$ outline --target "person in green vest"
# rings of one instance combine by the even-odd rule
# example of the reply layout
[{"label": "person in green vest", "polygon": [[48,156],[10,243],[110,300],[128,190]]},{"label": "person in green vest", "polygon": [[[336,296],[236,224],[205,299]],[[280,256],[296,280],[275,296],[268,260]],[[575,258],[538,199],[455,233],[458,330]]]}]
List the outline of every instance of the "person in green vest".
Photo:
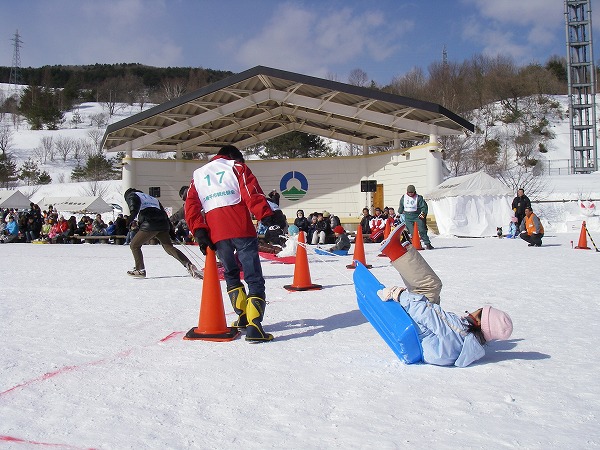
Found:
[{"label": "person in green vest", "polygon": [[425,247],[430,250],[434,248],[431,243],[427,233],[426,221],[426,217],[428,213],[428,206],[423,197],[417,194],[414,185],[408,185],[407,187],[406,194],[401,197],[399,204],[398,213],[400,214],[404,214],[404,220],[408,232],[412,235],[414,228],[414,223],[417,223],[419,234],[422,241]]}]

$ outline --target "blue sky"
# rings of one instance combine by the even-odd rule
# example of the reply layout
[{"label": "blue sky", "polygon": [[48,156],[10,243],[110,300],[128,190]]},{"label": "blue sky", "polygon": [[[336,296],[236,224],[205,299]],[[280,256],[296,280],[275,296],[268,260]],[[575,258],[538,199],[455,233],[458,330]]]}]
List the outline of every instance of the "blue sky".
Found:
[{"label": "blue sky", "polygon": [[[564,2],[560,0],[322,0],[318,1],[232,0],[16,0],[3,2],[0,17],[0,65],[12,66],[14,32],[18,29],[23,42],[20,53],[22,68],[30,66],[133,62],[162,67],[171,66],[201,67],[238,72],[260,65],[346,82],[351,71],[358,67],[379,84],[386,84],[417,66],[425,70],[432,62],[440,61],[445,46],[449,61],[461,62],[477,54],[511,56],[518,65],[534,62],[545,63],[550,55],[565,56]],[[598,37],[600,30],[594,28],[593,34]]]}]

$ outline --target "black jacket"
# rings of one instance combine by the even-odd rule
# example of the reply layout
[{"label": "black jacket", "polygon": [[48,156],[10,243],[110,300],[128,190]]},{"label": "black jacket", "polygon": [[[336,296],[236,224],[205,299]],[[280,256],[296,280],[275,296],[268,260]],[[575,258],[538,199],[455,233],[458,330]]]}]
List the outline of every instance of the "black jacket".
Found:
[{"label": "black jacket", "polygon": [[530,207],[531,207],[531,203],[529,198],[525,195],[521,196],[523,197],[516,196],[513,200],[512,204],[512,208],[515,212],[515,216],[518,217],[523,217],[525,214],[525,208]]},{"label": "black jacket", "polygon": [[163,207],[159,201],[159,208],[153,207],[148,207],[141,210],[141,200],[137,193],[142,193],[141,191],[133,189],[128,189],[124,196],[130,211],[130,221],[137,220],[141,231],[169,231],[171,226],[169,219]]}]

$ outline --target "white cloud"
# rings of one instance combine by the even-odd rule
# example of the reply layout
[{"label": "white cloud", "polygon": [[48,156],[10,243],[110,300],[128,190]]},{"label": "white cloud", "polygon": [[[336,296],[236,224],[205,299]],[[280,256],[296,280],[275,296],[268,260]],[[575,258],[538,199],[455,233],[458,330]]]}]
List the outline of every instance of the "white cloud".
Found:
[{"label": "white cloud", "polygon": [[508,24],[530,25],[534,24],[551,28],[564,24],[564,5],[563,1],[549,0],[503,0],[499,1],[481,0],[462,0],[465,4],[472,5],[479,14],[484,18]]},{"label": "white cloud", "polygon": [[287,2],[275,10],[271,18],[259,33],[237,46],[230,40],[226,45],[236,51],[235,59],[244,66],[264,65],[307,73],[318,76],[326,76],[331,73],[330,68],[336,65],[355,63],[356,67],[367,64],[372,60],[381,61],[388,57],[395,51],[397,46],[395,42],[399,35],[409,30],[412,26],[410,22],[405,22],[399,26],[386,23],[384,14],[376,11],[360,14],[349,8],[322,11],[310,10]]}]

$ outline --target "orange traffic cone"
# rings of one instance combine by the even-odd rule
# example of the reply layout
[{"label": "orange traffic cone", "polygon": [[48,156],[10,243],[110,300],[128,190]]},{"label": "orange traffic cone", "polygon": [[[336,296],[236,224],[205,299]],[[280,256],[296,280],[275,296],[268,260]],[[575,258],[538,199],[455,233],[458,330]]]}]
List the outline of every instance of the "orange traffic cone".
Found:
[{"label": "orange traffic cone", "polygon": [[412,243],[413,247],[417,250],[423,250],[421,243],[420,235],[418,230],[418,226],[417,222],[414,222],[412,239]]},{"label": "orange traffic cone", "polygon": [[587,246],[586,224],[586,223],[587,222],[583,221],[580,233],[579,241],[577,246],[574,248],[579,249],[584,249],[591,250],[591,248]]},{"label": "orange traffic cone", "polygon": [[[388,238],[391,231],[391,229],[390,220],[386,220],[386,222],[383,235],[385,240]],[[377,256],[380,257],[385,257],[386,255],[382,253],[381,253]]]},{"label": "orange traffic cone", "polygon": [[346,266],[349,269],[355,269],[356,267],[355,261],[359,261],[367,268],[372,268],[372,265],[367,265],[365,256],[362,229],[363,228],[359,225],[356,236],[355,241],[355,248],[353,258],[353,263]]},{"label": "orange traffic cone", "polygon": [[292,285],[284,285],[284,288],[289,291],[295,291],[318,290],[322,289],[322,285],[313,284],[311,280],[305,241],[304,232],[300,232],[298,235],[298,245],[296,254],[294,276]]},{"label": "orange traffic cone", "polygon": [[228,327],[226,322],[221,288],[219,280],[215,252],[211,249],[207,247],[199,318],[198,326],[188,331],[184,338],[186,340],[230,341],[235,339],[241,332],[236,328]]}]

